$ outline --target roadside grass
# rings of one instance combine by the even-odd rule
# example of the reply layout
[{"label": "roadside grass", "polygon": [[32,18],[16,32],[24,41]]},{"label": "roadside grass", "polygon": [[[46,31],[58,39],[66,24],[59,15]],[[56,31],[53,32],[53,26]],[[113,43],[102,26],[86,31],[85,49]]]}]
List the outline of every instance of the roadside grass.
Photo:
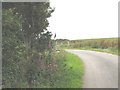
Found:
[{"label": "roadside grass", "polygon": [[[8,68],[4,70],[7,70],[5,74],[5,71],[3,71],[3,75],[4,75],[3,79],[5,84],[4,83],[4,88],[8,88],[12,87],[17,88],[82,88],[83,82],[82,77],[83,79],[84,71],[84,65],[81,59],[77,56],[73,54],[72,54],[60,49],[60,51],[58,52],[56,51],[52,53],[51,54],[50,52],[51,56],[45,57],[49,59],[44,59],[43,61],[47,60],[49,61],[51,60],[50,64],[45,64],[45,65],[44,69],[40,68],[39,64],[36,64],[35,61],[33,62],[29,60],[29,62],[26,60],[24,60],[20,62],[17,62],[20,64],[14,64],[13,66],[5,67]],[[35,81],[30,84],[29,83],[26,77],[30,77],[31,80],[31,78]],[[46,69],[46,67],[49,65],[52,65],[48,68],[50,69]],[[12,67],[14,71],[11,71],[10,73],[9,69],[11,69]],[[22,67],[19,66],[22,65]],[[29,71],[30,73],[30,74],[28,73]],[[41,63],[40,65],[42,65]],[[50,68],[51,67],[53,68]]]},{"label": "roadside grass", "polygon": [[82,61],[79,57],[75,55],[62,50],[58,55],[57,53],[57,57],[56,57],[58,61],[59,66],[59,70],[58,72],[55,80],[59,81],[57,82],[56,83],[56,87],[59,88],[82,88],[83,83],[82,81],[84,80],[82,80],[84,73],[84,65]]},{"label": "roadside grass", "polygon": [[94,51],[104,52],[117,55],[120,55],[120,53],[118,53],[118,50],[113,48],[101,49],[100,48],[96,49],[92,48],[94,49],[90,49]]},{"label": "roadside grass", "polygon": [[77,50],[75,49],[79,50],[77,49],[84,50],[88,50],[95,51],[108,53],[116,55],[119,55],[120,57],[120,51],[119,53],[120,47],[119,49],[115,48],[105,48],[107,49],[97,48],[86,47],[83,47],[79,48],[64,48],[67,49],[73,49]]}]

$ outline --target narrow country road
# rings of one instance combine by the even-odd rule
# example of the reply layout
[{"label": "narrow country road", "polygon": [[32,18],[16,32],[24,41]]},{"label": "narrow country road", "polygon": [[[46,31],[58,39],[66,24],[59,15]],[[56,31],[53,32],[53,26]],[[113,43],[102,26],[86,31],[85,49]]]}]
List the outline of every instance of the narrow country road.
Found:
[{"label": "narrow country road", "polygon": [[83,88],[118,88],[118,57],[119,56],[110,54],[99,52],[94,51],[82,50],[65,50],[72,53],[73,53],[77,55],[83,60],[85,67],[85,74],[83,78],[84,82],[83,80]]}]

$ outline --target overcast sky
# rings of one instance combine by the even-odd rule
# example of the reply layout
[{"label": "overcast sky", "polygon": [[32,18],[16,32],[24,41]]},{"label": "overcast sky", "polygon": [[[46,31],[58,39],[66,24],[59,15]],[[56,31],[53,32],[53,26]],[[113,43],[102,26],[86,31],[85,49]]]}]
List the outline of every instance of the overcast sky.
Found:
[{"label": "overcast sky", "polygon": [[48,29],[50,32],[51,30],[53,34],[56,33],[56,38],[61,39],[73,39],[71,40],[78,39],[83,39],[98,38],[102,38],[117,37],[118,35],[118,1],[120,0],[51,0],[51,6],[54,7],[55,7],[55,13],[54,11],[51,18],[49,18],[50,27]]}]

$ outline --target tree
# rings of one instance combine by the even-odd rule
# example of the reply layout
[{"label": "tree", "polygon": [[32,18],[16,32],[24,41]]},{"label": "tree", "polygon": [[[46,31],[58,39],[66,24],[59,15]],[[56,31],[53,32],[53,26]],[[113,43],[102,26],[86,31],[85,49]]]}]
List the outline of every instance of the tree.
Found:
[{"label": "tree", "polygon": [[[49,43],[47,42],[43,43],[43,42],[41,43],[40,41],[46,41],[44,40],[49,39],[50,41],[51,34],[48,30],[47,32],[47,28],[49,24],[47,18],[51,16],[51,14],[54,10],[50,8],[49,3],[47,2],[38,3],[37,1],[37,3],[35,2],[36,3],[30,2],[29,3],[27,2],[23,3],[9,3],[9,6],[8,3],[3,3],[3,8],[12,9],[13,9],[13,11],[15,15],[19,15],[22,18],[21,27],[20,29],[23,34],[23,40],[25,44],[27,49],[30,49],[34,47],[35,46],[34,44],[39,42],[39,44],[45,44],[40,46],[47,46],[45,45]],[[44,47],[40,47],[42,48],[38,47],[41,49],[45,48]],[[36,49],[38,50],[38,48]]]},{"label": "tree", "polygon": [[[19,79],[22,83],[26,77],[29,78],[25,81],[28,83],[30,82],[30,86],[36,77],[36,73],[41,70],[37,70],[37,61],[39,57],[39,53],[43,53],[44,51],[48,49],[48,44],[51,40],[51,32],[48,31],[47,28],[49,25],[47,18],[49,18],[54,10],[50,7],[49,2],[42,2],[38,3],[34,2],[20,2],[22,3],[14,2],[16,3],[8,2],[4,2],[3,5],[3,10],[2,17],[3,15],[2,26],[3,30],[2,34],[3,40],[3,48],[2,46],[3,52],[3,58],[2,56],[3,64],[3,75],[4,75],[3,79],[5,83],[6,87],[13,87],[16,85],[15,81]],[[19,78],[25,78],[21,80]],[[26,74],[30,76],[29,77],[27,76],[26,75]],[[28,71],[32,71],[32,73],[30,72]]]}]

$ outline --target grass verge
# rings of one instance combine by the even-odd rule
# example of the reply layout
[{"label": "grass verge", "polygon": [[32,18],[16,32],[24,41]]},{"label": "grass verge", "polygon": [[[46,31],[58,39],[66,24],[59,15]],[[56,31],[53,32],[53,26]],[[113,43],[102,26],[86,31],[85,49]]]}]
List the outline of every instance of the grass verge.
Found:
[{"label": "grass verge", "polygon": [[[6,88],[26,88],[81,88],[82,86],[82,78],[84,74],[84,66],[82,60],[77,56],[73,54],[67,52],[63,50],[58,51],[60,52],[52,52],[48,54],[47,52],[45,53],[49,55],[46,55],[45,58],[39,60],[35,58],[33,62],[32,59],[28,61],[26,60],[24,60],[6,68],[7,69],[3,70],[3,87]],[[8,70],[11,69],[12,67],[12,70]],[[22,67],[19,66],[23,65],[22,66]],[[31,84],[30,82],[31,80]]]},{"label": "grass verge", "polygon": [[69,53],[65,51],[63,51],[59,53],[56,58],[57,58],[59,65],[59,73],[56,74],[58,74],[56,78],[58,78],[55,80],[58,80],[58,83],[56,83],[56,87],[63,88],[82,88],[83,81],[82,78],[84,74],[84,66],[82,60],[77,56],[73,54]]},{"label": "grass verge", "polygon": [[116,55],[119,55],[120,57],[120,53],[118,49],[114,48],[108,48],[104,49],[98,48],[91,48],[87,47],[83,47],[81,48],[66,48],[69,49],[75,49],[79,50],[77,49],[84,50],[88,50],[95,51],[108,53]]}]

